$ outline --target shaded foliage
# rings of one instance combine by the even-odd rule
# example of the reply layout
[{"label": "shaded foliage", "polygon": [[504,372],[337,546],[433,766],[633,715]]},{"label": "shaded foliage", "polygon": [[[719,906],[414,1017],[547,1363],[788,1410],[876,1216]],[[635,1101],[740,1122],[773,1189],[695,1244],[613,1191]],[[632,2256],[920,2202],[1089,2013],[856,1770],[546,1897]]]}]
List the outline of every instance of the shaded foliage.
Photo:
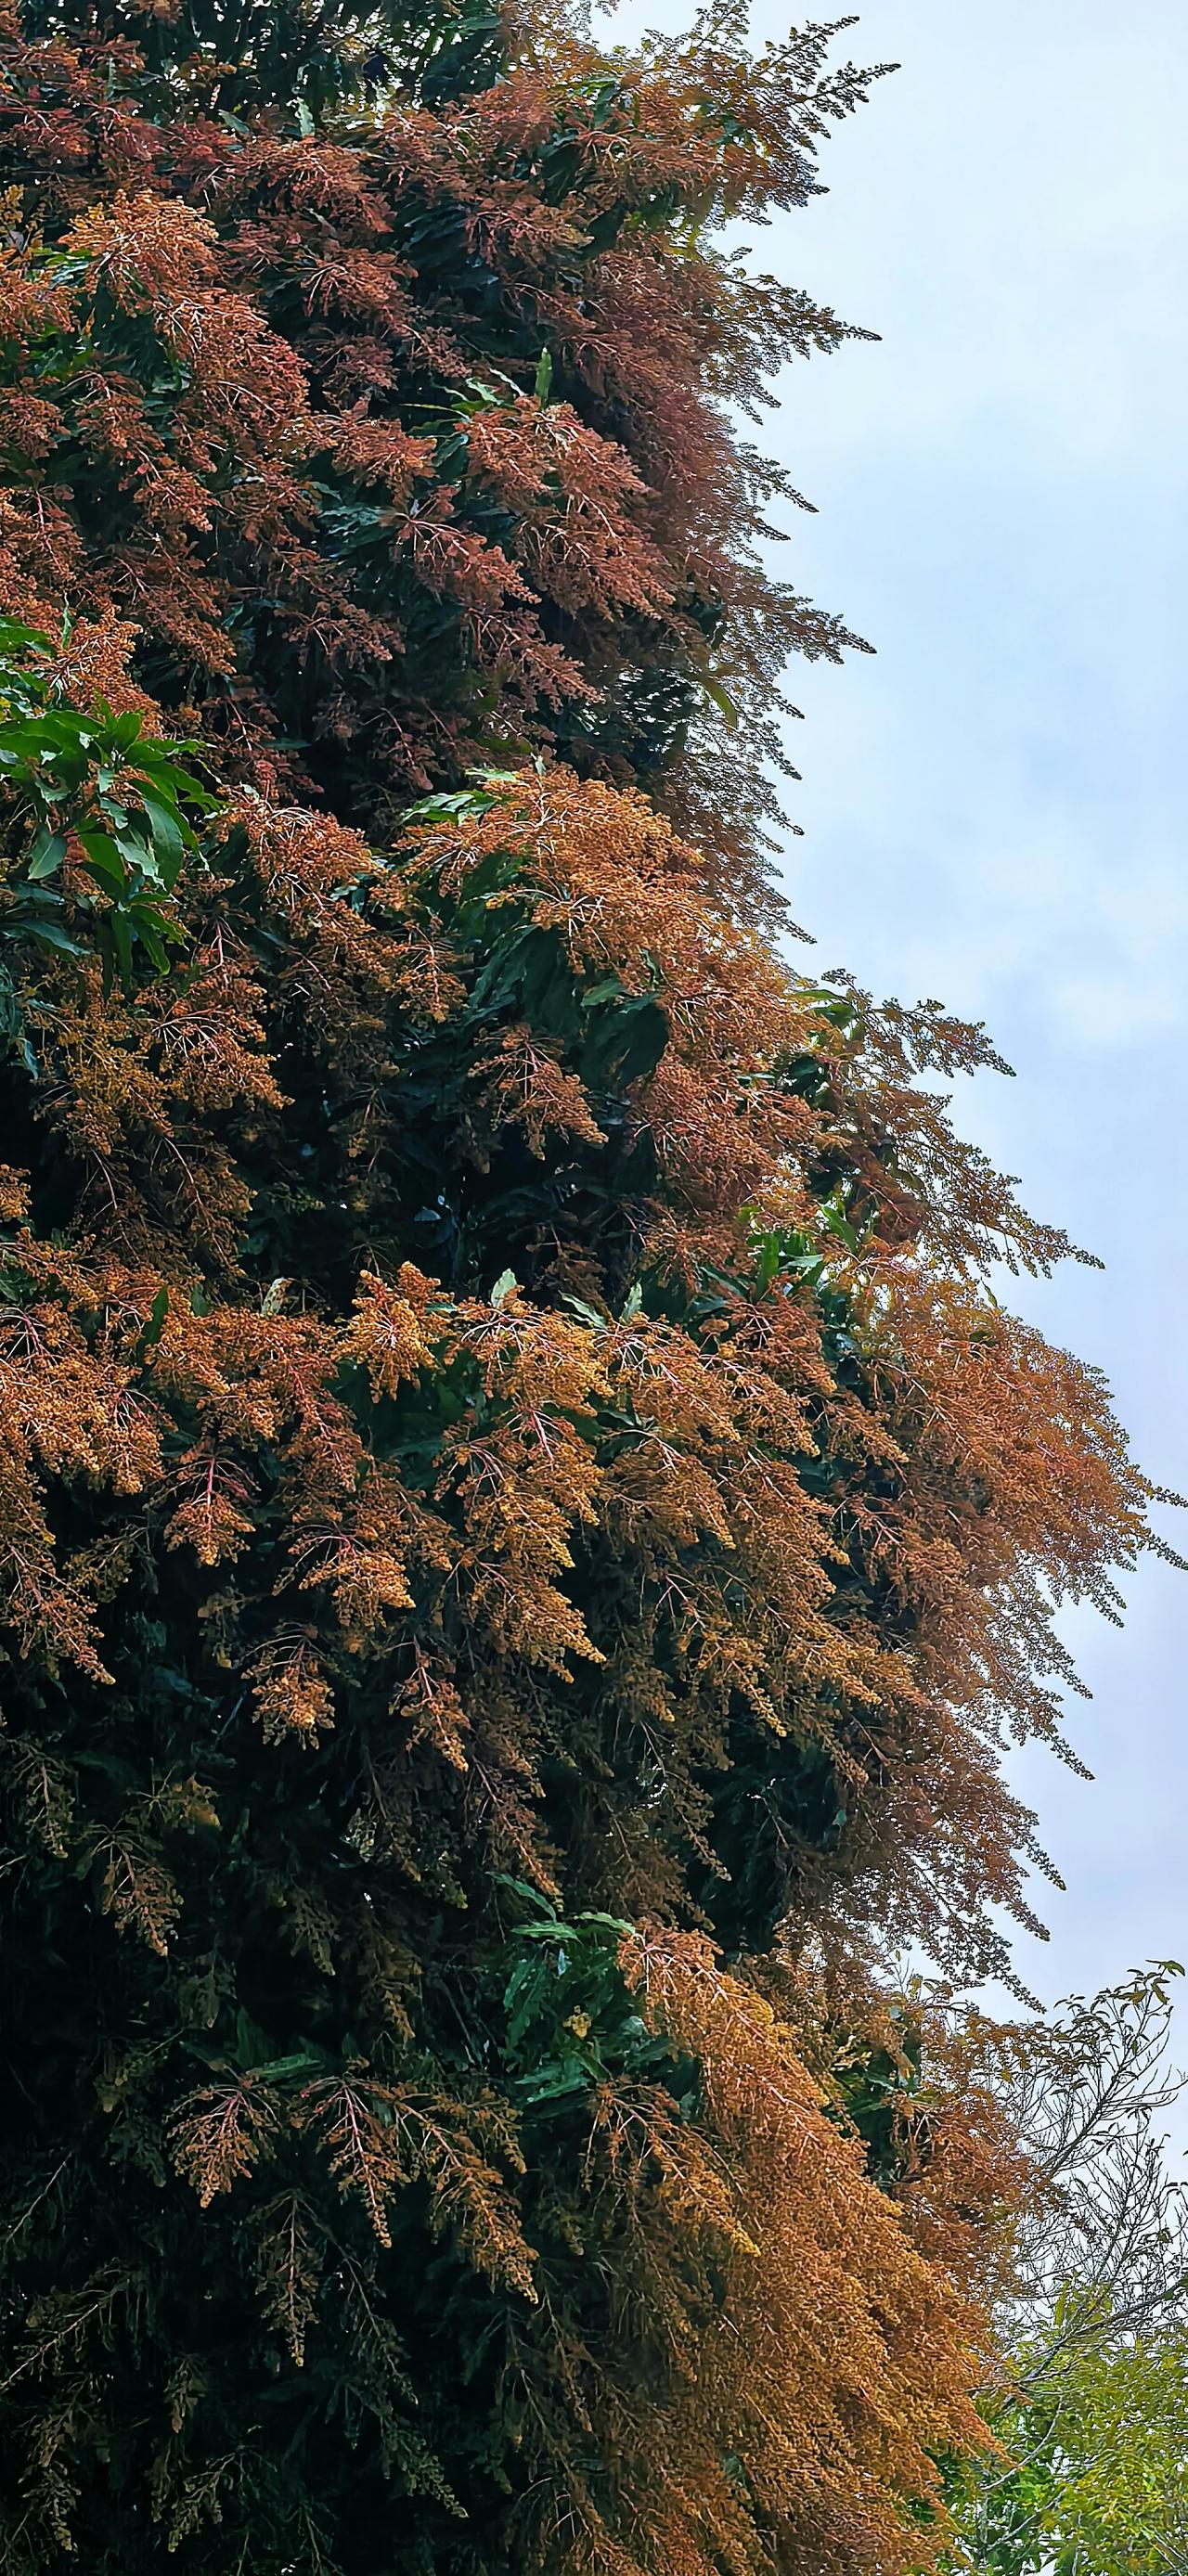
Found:
[{"label": "shaded foliage", "polygon": [[[274,2561],[370,2567],[398,2495],[405,2565],[761,2566],[913,2554],[897,2499],[931,2492],[930,2454],[975,2442],[969,2229],[924,2255],[929,2200],[881,2195],[795,2043],[795,1978],[725,1973],[705,1932],[743,1954],[848,1916],[978,1943],[978,1897],[1019,1897],[1010,1842],[1025,1825],[995,1782],[987,1730],[1051,1724],[1055,1645],[1038,1612],[1034,1572],[1094,1590],[1105,1554],[1140,1543],[1142,1495],[1094,1386],[979,1295],[971,1270],[991,1210],[930,1093],[909,1086],[906,1026],[795,981],[724,910],[695,859],[641,801],[555,771],[432,801],[386,864],[327,819],[239,798],[177,889],[184,966],[131,992],[75,956],[37,961],[19,995],[40,1063],[9,1074],[6,1251],[6,1611],[18,1653],[3,1768],[11,1825],[10,1930],[26,1963],[7,2042],[33,2107],[10,2180],[10,2550],[38,2567],[47,2531],[74,2528],[100,2566],[148,2511],[165,2544],[234,2567],[248,2534]],[[940,2198],[977,2200],[967,2154]],[[685,2466],[655,2493],[655,2449]],[[1002,1196],[997,1224],[1038,1250]]]}]

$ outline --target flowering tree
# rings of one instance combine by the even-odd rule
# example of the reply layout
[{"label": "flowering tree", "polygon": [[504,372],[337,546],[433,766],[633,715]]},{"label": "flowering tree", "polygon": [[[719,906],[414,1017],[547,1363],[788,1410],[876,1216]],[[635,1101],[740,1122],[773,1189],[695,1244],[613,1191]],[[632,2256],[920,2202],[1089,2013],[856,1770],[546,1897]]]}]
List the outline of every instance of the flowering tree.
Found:
[{"label": "flowering tree", "polygon": [[804,198],[819,134],[862,95],[813,30],[751,65],[723,21],[633,58],[475,14],[422,22],[210,8],[82,17],[32,4],[5,35],[2,438],[4,972],[0,1520],[6,1651],[4,1907],[19,1974],[5,2003],[0,2524],[5,2568],[38,2576],[70,2545],[97,2576],[145,2568],[703,2576],[918,2565],[939,2537],[940,2461],[979,2445],[980,2290],[1018,2169],[993,2103],[912,2123],[913,2039],[879,2001],[868,1958],[902,1934],[969,1968],[1003,1963],[989,1908],[1020,1910],[1033,1829],[997,1776],[1002,1730],[1059,1736],[1059,1598],[1114,1602],[1113,1572],[1145,1544],[1147,1499],[1097,1379],[1008,1316],[983,1283],[993,1259],[1043,1267],[1066,1249],[952,1133],[932,1077],[993,1060],[979,1031],[795,976],[769,943],[758,772],[785,653],[840,650],[842,630],[762,579],[755,550],[773,476],[732,438],[725,412],[786,348],[830,347],[841,326],[722,258],[713,229],[726,212]]}]

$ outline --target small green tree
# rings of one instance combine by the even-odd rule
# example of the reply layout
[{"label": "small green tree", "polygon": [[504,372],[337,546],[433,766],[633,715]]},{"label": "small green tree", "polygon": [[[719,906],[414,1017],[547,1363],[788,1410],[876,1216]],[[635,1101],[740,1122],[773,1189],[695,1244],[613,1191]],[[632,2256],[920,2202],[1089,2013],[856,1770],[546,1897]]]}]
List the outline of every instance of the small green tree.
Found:
[{"label": "small green tree", "polygon": [[962,2472],[955,2566],[985,2576],[1168,2576],[1188,2567],[1188,2337],[1183,2326],[1188,2244],[1183,2188],[1170,2174],[1160,2120],[1183,2086],[1167,2065],[1174,1963],[1165,1961],[1088,2000],[1074,1998],[1051,2019],[991,2036],[986,2051],[988,2078],[1015,2123],[1032,2175],[1032,2189],[1016,2235],[1014,2275],[998,2319],[1006,2372],[985,2403],[1001,2454]]},{"label": "small green tree", "polygon": [[1012,2459],[972,2475],[961,2515],[963,2533],[954,2564],[979,2576],[1180,2576],[1188,2567],[1188,2339],[1180,2326],[1168,2326],[1150,2338],[1098,2341],[1073,2352],[1057,2369],[1049,2369],[1029,2393],[996,2413],[995,2428]]}]

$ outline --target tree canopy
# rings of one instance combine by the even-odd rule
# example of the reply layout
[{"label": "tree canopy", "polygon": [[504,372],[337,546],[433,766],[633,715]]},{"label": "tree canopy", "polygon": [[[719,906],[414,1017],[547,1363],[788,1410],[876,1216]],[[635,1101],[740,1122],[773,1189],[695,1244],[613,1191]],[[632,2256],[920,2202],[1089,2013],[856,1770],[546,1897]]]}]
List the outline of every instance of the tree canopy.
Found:
[{"label": "tree canopy", "polygon": [[1168,2324],[1151,2337],[1109,2339],[1082,2350],[1031,2390],[1026,2405],[1002,2409],[995,2428],[1008,2448],[1010,2462],[981,2481],[967,2509],[967,2531],[956,2565],[982,2576],[1181,2576],[1188,2563],[1188,2364],[1182,2327]]},{"label": "tree canopy", "polygon": [[983,2576],[1173,2576],[1188,2565],[1188,2358],[1184,2338],[1188,2235],[1184,2188],[1170,2170],[1160,2118],[1184,2093],[1184,2079],[1169,2069],[1170,1999],[1179,1964],[1164,1961],[1091,2000],[1072,1998],[1046,2022],[995,2032],[976,2015],[960,2035],[969,2067],[1004,2094],[1013,2130],[1028,2154],[1028,2187],[1017,2215],[996,2320],[1001,2359],[982,2401],[1000,2446],[997,2454],[964,2464],[955,2477],[955,2569]]}]

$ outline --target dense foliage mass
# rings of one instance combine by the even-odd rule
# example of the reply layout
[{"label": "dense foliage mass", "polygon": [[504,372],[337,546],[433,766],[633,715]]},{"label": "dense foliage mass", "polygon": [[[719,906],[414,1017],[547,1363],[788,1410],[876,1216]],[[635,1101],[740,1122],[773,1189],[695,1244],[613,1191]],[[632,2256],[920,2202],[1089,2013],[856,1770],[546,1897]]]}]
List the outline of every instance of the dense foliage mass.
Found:
[{"label": "dense foliage mass", "polygon": [[545,737],[580,769],[670,793],[743,882],[754,873],[755,821],[770,804],[757,755],[778,749],[772,693],[790,650],[838,654],[845,630],[763,576],[758,545],[781,476],[730,436],[722,401],[754,405],[779,359],[847,337],[835,317],[714,248],[714,219],[806,199],[816,135],[863,94],[857,74],[826,72],[822,34],[811,30],[751,73],[726,21],[641,59],[610,62],[559,26],[514,51],[489,13],[389,30],[363,26],[347,52],[397,106],[315,122],[300,64],[241,9],[128,13],[122,28],[34,7],[10,38],[0,109],[0,172],[20,193],[4,280],[6,484],[0,575],[22,604],[137,628],[137,675],[160,702],[224,743],[236,777],[326,797],[339,818],[383,837],[410,787]]},{"label": "dense foliage mass", "polygon": [[862,94],[813,30],[752,66],[725,20],[632,59],[477,16],[412,23],[209,6],[91,17],[34,1],[4,35],[0,566],[3,1101],[0,1528],[5,1605],[5,1934],[21,1964],[6,2003],[0,2290],[0,2555],[14,2576],[40,2576],[70,2546],[94,2576],[152,2567],[346,2576],[740,2576],[918,2564],[936,2541],[941,2461],[978,2444],[979,2306],[1018,2173],[992,2094],[928,2079],[915,2032],[877,2004],[866,1955],[901,1934],[973,1969],[1001,1961],[989,1907],[1019,1907],[1032,1829],[997,1778],[1002,1731],[1056,1733],[1064,1664],[1052,1608],[1068,1592],[1111,1606],[1148,1502],[1096,1379],[1008,1316],[981,1282],[995,1257],[1041,1266],[1064,1250],[952,1136],[934,1081],[988,1058],[978,1031],[796,978],[765,942],[758,758],[787,650],[837,651],[840,630],[762,579],[756,549],[772,476],[733,440],[724,415],[788,348],[829,348],[841,327],[714,247],[722,215],[806,196],[817,136]]}]

